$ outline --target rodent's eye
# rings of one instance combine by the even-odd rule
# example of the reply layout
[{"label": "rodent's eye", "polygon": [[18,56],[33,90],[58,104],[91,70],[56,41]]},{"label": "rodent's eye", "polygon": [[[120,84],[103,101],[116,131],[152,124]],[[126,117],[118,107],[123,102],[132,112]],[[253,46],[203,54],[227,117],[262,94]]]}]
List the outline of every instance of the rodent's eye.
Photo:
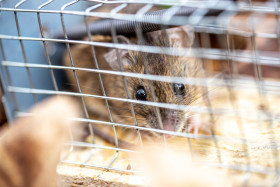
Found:
[{"label": "rodent's eye", "polygon": [[184,95],[185,93],[185,86],[182,84],[173,84],[173,88],[175,96],[176,95]]},{"label": "rodent's eye", "polygon": [[145,101],[147,97],[146,92],[143,86],[139,86],[141,87],[138,87],[138,89],[136,93],[136,98],[137,100],[141,100]]}]

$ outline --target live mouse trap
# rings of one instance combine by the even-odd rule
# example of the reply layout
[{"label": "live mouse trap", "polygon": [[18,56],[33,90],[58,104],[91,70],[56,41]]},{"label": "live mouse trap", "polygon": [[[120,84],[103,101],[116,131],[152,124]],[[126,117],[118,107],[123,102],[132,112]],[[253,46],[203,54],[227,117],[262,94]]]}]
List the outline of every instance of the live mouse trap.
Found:
[{"label": "live mouse trap", "polygon": [[[57,97],[69,96],[79,103],[81,117],[70,117],[77,125],[69,130],[70,139],[63,143],[63,149],[57,169],[57,186],[278,186],[280,181],[279,169],[280,165],[279,149],[280,91],[279,40],[279,5],[277,1],[227,0],[138,1],[68,0],[14,0],[0,1],[0,75],[2,99],[8,122],[12,126],[14,119],[32,115],[28,109],[49,97]],[[75,130],[77,126],[83,133],[78,136]]]}]

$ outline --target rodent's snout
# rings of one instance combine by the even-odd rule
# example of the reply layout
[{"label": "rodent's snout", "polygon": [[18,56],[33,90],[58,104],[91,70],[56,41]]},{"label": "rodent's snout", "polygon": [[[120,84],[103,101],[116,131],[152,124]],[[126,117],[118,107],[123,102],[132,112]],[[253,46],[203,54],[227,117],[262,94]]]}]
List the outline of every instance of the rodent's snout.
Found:
[{"label": "rodent's snout", "polygon": [[175,128],[177,124],[176,124],[178,116],[178,112],[173,110],[171,111],[169,111],[165,112],[165,114],[162,119],[163,129],[169,131],[174,131],[177,129]]},{"label": "rodent's snout", "polygon": [[[146,119],[150,127],[163,130],[168,131],[176,132],[181,131],[182,127],[181,128],[182,124],[185,124],[186,120],[184,120],[184,115],[181,111],[165,109],[160,109],[160,114],[162,125],[163,128],[161,128],[161,126],[156,114],[155,111],[151,110],[150,113],[150,114]],[[173,136],[171,135],[165,134],[166,139],[167,138],[171,138]],[[155,133],[154,135],[160,135],[156,133]]]}]

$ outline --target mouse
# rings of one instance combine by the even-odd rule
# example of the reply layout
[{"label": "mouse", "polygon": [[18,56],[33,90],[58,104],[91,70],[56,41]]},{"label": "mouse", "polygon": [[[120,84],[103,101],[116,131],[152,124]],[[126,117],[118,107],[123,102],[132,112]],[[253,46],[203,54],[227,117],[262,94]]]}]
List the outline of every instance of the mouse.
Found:
[{"label": "mouse", "polygon": [[[86,107],[91,118],[106,121],[130,125],[135,125],[135,119],[131,112],[131,108],[130,103],[108,99],[108,103],[110,110],[110,114],[108,113],[105,100],[90,95],[104,96],[105,91],[106,97],[110,97],[126,99],[127,98],[142,102],[151,101],[162,103],[184,105],[193,105],[202,97],[203,93],[200,85],[191,85],[184,83],[175,83],[156,81],[151,81],[144,79],[132,77],[125,77],[127,84],[127,92],[123,78],[124,77],[110,74],[100,74],[102,81],[101,85],[98,73],[88,70],[97,68],[95,62],[97,61],[100,70],[106,70],[121,72],[122,67],[124,72],[143,74],[149,74],[170,77],[188,77],[195,78],[204,77],[202,62],[200,59],[193,57],[151,53],[114,48],[110,49],[98,46],[93,46],[93,52],[90,45],[82,44],[70,46],[70,52],[66,51],[63,58],[63,65],[70,67],[83,68],[87,70],[68,70],[66,73],[72,91],[77,92],[79,89],[76,83],[78,82],[80,89],[83,94],[91,94],[84,98]],[[193,118],[193,114],[186,110],[176,110],[165,108],[158,108],[161,120],[157,117],[157,112],[153,106],[145,105],[137,103],[132,103],[138,126],[177,132],[188,132],[192,131],[196,133],[200,130],[207,129],[205,124],[201,122],[197,116]],[[180,50],[187,54],[191,53],[191,49],[194,39],[194,29],[190,26],[181,26],[144,34],[144,42],[139,43],[142,45],[153,46],[168,48],[171,50]],[[120,35],[117,36],[118,43],[130,46],[137,46],[137,40]],[[112,43],[112,36],[97,36],[91,36],[91,41]],[[146,131],[152,136],[157,136],[156,133]],[[117,58],[118,52],[120,57],[120,64]],[[91,53],[95,53],[96,59]],[[75,74],[78,76],[76,81]],[[104,88],[104,92],[102,90],[102,85]],[[152,93],[154,91],[155,99]],[[108,116],[111,115],[112,119]]]}]

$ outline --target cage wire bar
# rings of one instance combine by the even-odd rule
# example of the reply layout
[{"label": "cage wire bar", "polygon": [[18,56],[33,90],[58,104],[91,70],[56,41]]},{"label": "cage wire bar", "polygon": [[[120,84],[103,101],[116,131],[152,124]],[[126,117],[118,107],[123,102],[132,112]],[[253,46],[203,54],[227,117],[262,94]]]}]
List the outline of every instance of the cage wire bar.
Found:
[{"label": "cage wire bar", "polygon": [[[259,97],[258,102],[262,105],[269,105],[267,95],[280,96],[280,85],[278,81],[265,79],[262,74],[262,66],[267,66],[279,68],[280,47],[274,52],[269,52],[274,55],[264,55],[258,51],[256,42],[257,38],[268,39],[275,39],[280,44],[279,27],[279,6],[277,1],[271,1],[255,3],[250,0],[244,1],[187,1],[122,1],[80,0],[58,2],[54,0],[44,1],[23,0],[19,1],[0,1],[0,58],[1,62],[0,69],[1,86],[3,90],[3,100],[8,118],[11,123],[13,118],[29,115],[25,110],[46,96],[59,95],[66,95],[79,98],[83,106],[84,118],[75,118],[74,120],[88,124],[92,143],[73,141],[64,143],[72,147],[62,161],[64,163],[86,166],[129,173],[137,173],[137,171],[114,167],[114,163],[118,158],[120,152],[136,152],[129,149],[120,148],[115,127],[136,130],[138,141],[142,146],[141,132],[147,131],[161,134],[165,142],[165,135],[178,136],[188,138],[190,150],[193,151],[191,140],[196,139],[206,139],[214,141],[218,161],[214,163],[199,163],[220,168],[232,169],[238,171],[244,171],[247,175],[242,185],[247,185],[252,173],[269,174],[275,174],[274,186],[279,184],[279,156],[276,134],[272,129],[273,124],[280,122],[280,115],[274,115],[269,106],[265,111],[267,115],[263,116],[264,110],[251,111],[243,110],[239,104],[236,89],[245,90],[249,88],[258,90]],[[170,8],[162,17],[151,17],[144,22],[160,24],[162,29],[167,28],[172,22],[172,26],[191,25],[196,33],[204,33],[200,40],[196,40],[192,50],[193,54],[187,53],[183,50],[172,50],[166,47],[147,46],[143,44],[144,34],[140,24],[136,25],[136,34],[138,41],[138,45],[129,45],[119,43],[116,29],[112,26],[110,31],[113,42],[99,42],[91,40],[90,23],[91,18],[118,20],[135,20],[143,23],[143,15],[155,7]],[[148,70],[145,74],[126,72],[122,64],[120,50],[124,49],[152,53],[191,57],[201,59],[203,64],[204,77],[197,78],[191,77],[169,77],[149,74]],[[260,127],[264,125],[264,121],[269,121],[268,129],[273,135],[271,142],[274,147],[273,151],[274,169],[269,167],[251,165],[251,156],[248,150],[250,141],[246,136],[243,120],[256,120]],[[211,135],[195,134],[162,130],[162,121],[159,108],[164,108],[180,110],[209,115],[211,125]],[[156,97],[152,82],[157,81],[172,83],[183,83],[189,85],[197,85],[203,88],[203,98],[204,106],[190,106],[156,102]],[[149,79],[152,92],[153,100],[144,102],[132,99],[128,89],[127,78]],[[225,163],[219,142],[231,142],[242,144],[246,160],[245,165],[232,165]],[[155,129],[139,126],[134,109],[134,104],[138,104],[155,107],[157,116],[161,129]],[[117,59],[120,66],[120,71],[103,70],[99,68],[95,47],[117,48]],[[72,54],[71,48],[72,44],[81,44],[90,46],[90,52],[95,64],[96,69],[76,67]],[[216,116],[227,116],[234,117],[240,133],[239,139],[215,134]],[[120,98],[108,96],[104,88],[102,77],[105,74],[121,76],[124,84],[127,98]],[[84,93],[77,75],[77,71],[97,73],[103,96]],[[116,101],[129,103],[131,115],[134,120],[135,125],[115,122],[110,111],[109,101]],[[104,121],[91,118],[84,98],[95,98],[104,100],[110,121]],[[115,147],[105,146],[96,144],[92,124],[99,124],[112,127],[114,136]],[[232,108],[215,108],[208,93],[210,87],[226,88]],[[257,25],[254,14],[266,15],[271,14],[275,15],[276,33],[262,32],[256,32]],[[63,89],[55,72],[56,70],[73,71],[78,91],[76,92]],[[65,66],[53,62],[52,56],[54,52],[52,50],[53,44],[62,44],[66,46],[66,50],[71,62],[71,67]],[[96,149],[114,150],[114,156],[110,162],[104,165],[93,165],[89,163],[95,153]],[[224,77],[207,77],[208,59],[222,61],[222,66],[230,72]],[[241,13],[250,13],[250,29],[243,30],[230,27],[231,18]],[[68,26],[76,23],[83,24],[86,29],[87,40],[75,40],[68,37]],[[243,49],[237,49],[231,46],[231,35],[243,37],[250,40],[252,47],[251,53],[243,53]],[[90,148],[91,152],[84,162],[78,162],[68,161],[67,158],[78,147]],[[238,72],[237,61],[254,66],[254,74],[251,78],[240,76]],[[50,29],[63,31],[64,39],[54,38],[55,31],[47,32],[44,27],[47,20],[44,15],[57,15],[56,19],[52,20],[56,25],[50,25]],[[32,27],[38,32],[30,34],[25,30],[28,26],[21,16],[33,14],[37,16]],[[211,39],[209,34],[222,35],[224,48],[211,48]],[[184,6],[196,8],[189,17],[174,16],[177,11]],[[37,51],[42,56],[30,57],[33,52],[26,49],[31,46],[30,42],[41,44],[41,51]],[[120,11],[133,4],[143,5],[134,13],[125,14]],[[217,16],[205,16],[208,10],[213,9],[224,11]],[[28,102],[23,103],[22,95],[33,96],[33,102],[29,97]],[[46,76],[46,86],[40,85],[40,76]],[[78,18],[75,23],[71,23],[68,17],[74,16]],[[115,5],[104,11],[97,10],[108,5]],[[11,53],[16,54],[22,57],[11,57]],[[4,20],[9,20],[14,23],[9,24]],[[147,70],[147,60],[143,60]],[[10,50],[15,47],[15,51]]]}]

